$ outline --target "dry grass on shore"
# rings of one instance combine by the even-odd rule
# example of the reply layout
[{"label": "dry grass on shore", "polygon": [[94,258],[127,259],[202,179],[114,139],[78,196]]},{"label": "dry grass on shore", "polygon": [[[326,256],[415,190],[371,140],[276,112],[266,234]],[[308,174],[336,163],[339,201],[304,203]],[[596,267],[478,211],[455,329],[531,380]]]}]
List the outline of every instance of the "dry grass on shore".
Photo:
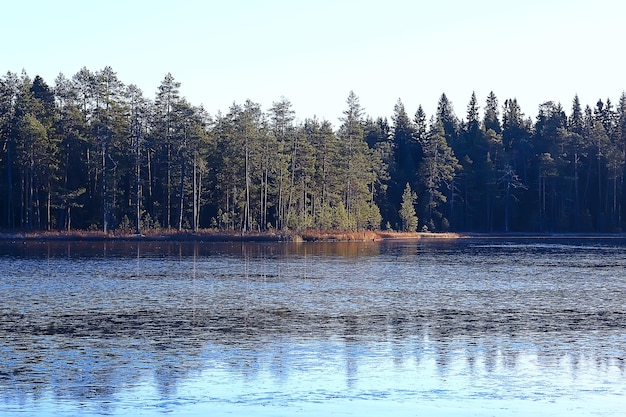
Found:
[{"label": "dry grass on shore", "polygon": [[378,234],[372,231],[351,231],[329,230],[306,230],[295,234],[298,236],[304,241],[372,241],[379,240]]},{"label": "dry grass on shore", "polygon": [[385,231],[376,232],[380,239],[434,239],[432,238],[441,239],[457,239],[463,237],[464,235],[458,233],[444,232],[439,233],[423,232],[407,232]]},{"label": "dry grass on shore", "polygon": [[458,233],[416,233],[385,231],[357,231],[335,230],[312,230],[279,232],[273,231],[255,232],[228,231],[212,229],[204,229],[193,232],[186,230],[182,231],[162,229],[155,230],[144,230],[140,235],[128,230],[119,230],[107,233],[100,231],[74,230],[70,231],[41,231],[10,233],[0,234],[0,240],[35,240],[44,241],[67,240],[157,240],[180,241],[273,241],[277,242],[282,241],[300,242],[319,241],[354,242],[373,241],[392,239],[420,239],[424,238],[455,239],[461,237]]},{"label": "dry grass on shore", "polygon": [[455,239],[462,236],[456,233],[433,233],[411,232],[381,231],[348,231],[326,230],[307,230],[299,233],[304,241],[375,241],[387,239],[420,239],[427,238],[450,239]]}]

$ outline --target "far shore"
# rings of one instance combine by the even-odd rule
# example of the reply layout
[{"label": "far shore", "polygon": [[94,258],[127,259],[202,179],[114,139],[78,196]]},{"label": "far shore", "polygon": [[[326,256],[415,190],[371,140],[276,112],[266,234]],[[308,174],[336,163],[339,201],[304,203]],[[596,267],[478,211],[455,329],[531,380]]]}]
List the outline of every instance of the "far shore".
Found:
[{"label": "far shore", "polygon": [[208,229],[203,229],[195,232],[171,230],[146,230],[139,234],[128,231],[118,231],[106,233],[98,231],[60,231],[0,232],[0,241],[142,241],[214,242],[367,242],[389,240],[402,240],[431,239],[450,240],[480,238],[491,238],[495,239],[508,238],[587,238],[591,239],[626,238],[626,233],[552,233],[548,234],[526,233],[478,233],[424,232],[364,231],[317,230],[289,231],[242,232]]}]

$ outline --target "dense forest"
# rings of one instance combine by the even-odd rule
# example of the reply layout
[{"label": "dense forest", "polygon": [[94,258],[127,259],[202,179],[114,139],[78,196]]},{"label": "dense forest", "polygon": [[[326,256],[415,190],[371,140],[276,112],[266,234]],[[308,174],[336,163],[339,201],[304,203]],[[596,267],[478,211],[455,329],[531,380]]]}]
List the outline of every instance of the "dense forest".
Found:
[{"label": "dense forest", "polygon": [[288,99],[280,99],[268,110],[249,100],[214,116],[180,96],[180,83],[167,73],[151,100],[135,84],[124,84],[110,67],[94,72],[84,68],[68,79],[61,73],[51,85],[41,78],[9,72],[0,79],[0,230],[69,230],[74,229],[139,231],[156,228],[196,230],[200,228],[245,231],[321,229],[390,229],[408,231],[549,232],[622,232],[626,225],[624,183],[626,151],[626,96],[623,92],[616,107],[609,98],[584,107],[575,96],[567,113],[559,102],[548,101],[540,105],[534,119],[525,115],[514,97],[500,102],[492,92],[481,107],[473,93],[461,119],[444,93],[440,96],[435,115],[429,117],[420,106],[411,117],[399,99],[390,120],[366,116],[357,96],[350,92],[337,130],[329,121],[312,118],[299,123]]}]

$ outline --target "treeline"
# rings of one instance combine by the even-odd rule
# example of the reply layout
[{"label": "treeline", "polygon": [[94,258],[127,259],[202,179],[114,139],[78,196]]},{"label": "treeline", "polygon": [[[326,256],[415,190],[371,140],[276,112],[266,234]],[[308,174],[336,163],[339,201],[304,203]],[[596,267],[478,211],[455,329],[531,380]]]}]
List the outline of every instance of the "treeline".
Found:
[{"label": "treeline", "polygon": [[225,114],[209,115],[202,107],[194,106],[180,95],[180,84],[168,73],[151,100],[135,85],[125,85],[110,67],[94,72],[84,68],[68,79],[61,73],[51,86],[40,77],[7,73],[0,80],[0,228],[7,230],[68,230],[72,229],[119,230],[220,228],[239,231],[300,229],[389,229],[415,231],[621,232],[625,225],[624,182],[626,151],[626,94],[622,94],[616,107],[609,99],[584,108],[575,96],[568,116],[560,104],[550,101],[541,105],[535,118],[526,117],[515,99],[506,99],[502,106],[492,92],[481,109],[473,93],[464,118],[459,119],[444,93],[440,98],[435,115],[428,117],[420,106],[412,117],[398,99],[391,121],[366,116],[355,93],[350,92],[339,128],[335,130],[330,122],[313,118],[298,123],[290,102],[283,98],[266,111],[253,101],[232,105]]}]

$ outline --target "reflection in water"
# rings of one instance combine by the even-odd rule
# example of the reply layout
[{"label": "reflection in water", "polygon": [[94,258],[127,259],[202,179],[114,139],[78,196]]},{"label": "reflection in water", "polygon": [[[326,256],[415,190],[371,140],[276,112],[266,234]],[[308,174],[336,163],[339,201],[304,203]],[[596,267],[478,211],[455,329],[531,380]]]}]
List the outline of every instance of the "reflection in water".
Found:
[{"label": "reflection in water", "polygon": [[[306,258],[307,253],[316,256],[338,256],[344,258],[355,258],[364,256],[373,257],[380,255],[381,250],[385,249],[386,243],[376,242],[285,242],[280,243],[258,242],[207,243],[197,242],[155,241],[80,241],[76,242],[64,241],[38,241],[33,240],[16,243],[5,241],[0,241],[0,253],[6,256],[30,257],[67,258],[110,258],[121,257],[126,258],[131,254],[136,254],[141,257],[174,258],[204,257],[211,256],[264,257],[268,259],[284,256],[290,256],[299,255]],[[402,246],[401,250],[417,254],[417,246]]]},{"label": "reflection in water", "polygon": [[3,415],[21,412],[36,415],[108,414],[125,415],[140,409],[149,414],[172,411],[220,414],[257,412],[259,407],[274,414],[292,414],[298,411],[374,415],[392,408],[395,414],[415,414],[416,407],[453,409],[473,408],[480,415],[507,415],[514,411],[545,410],[572,415],[612,414],[622,409],[626,390],[626,313],[623,301],[626,295],[626,248],[612,241],[602,245],[518,242],[494,245],[473,240],[458,242],[413,242],[293,244],[211,244],[156,242],[0,243],[0,411]]}]

